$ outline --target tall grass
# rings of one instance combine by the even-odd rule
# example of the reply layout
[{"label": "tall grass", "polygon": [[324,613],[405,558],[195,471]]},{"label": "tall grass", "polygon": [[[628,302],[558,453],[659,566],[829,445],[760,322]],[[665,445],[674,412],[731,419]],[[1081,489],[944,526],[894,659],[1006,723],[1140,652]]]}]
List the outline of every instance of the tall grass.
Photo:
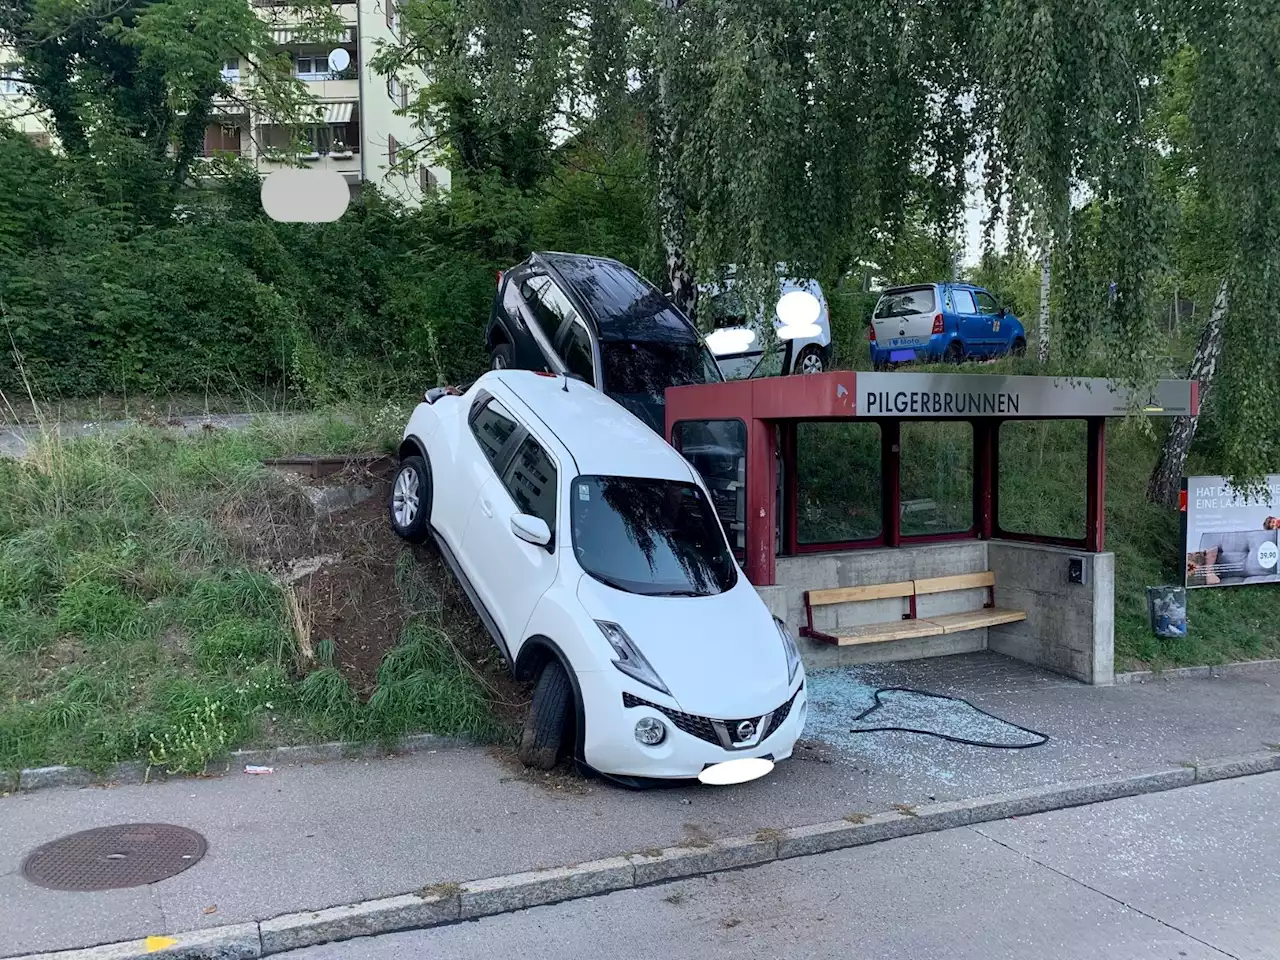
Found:
[{"label": "tall grass", "polygon": [[242,431],[213,431],[187,439],[144,427],[69,443],[50,431],[22,461],[0,461],[0,770],[62,762],[100,768],[121,760],[148,759],[172,769],[194,769],[229,745],[305,738],[393,736],[414,729],[487,735],[496,731],[481,687],[438,636],[415,620],[381,671],[373,701],[360,704],[344,678],[326,662],[310,663],[315,672],[299,677],[295,630],[284,593],[271,577],[256,570],[231,530],[239,519],[270,514],[287,523],[311,517],[309,505],[260,465],[261,458],[292,453],[383,452],[395,438],[398,416],[358,411],[353,415],[260,420]]}]

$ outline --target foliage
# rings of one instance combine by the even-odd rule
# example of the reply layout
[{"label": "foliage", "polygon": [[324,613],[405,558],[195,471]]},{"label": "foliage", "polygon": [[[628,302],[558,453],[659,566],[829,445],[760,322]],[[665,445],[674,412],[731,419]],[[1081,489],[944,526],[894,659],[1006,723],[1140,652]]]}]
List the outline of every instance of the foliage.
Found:
[{"label": "foliage", "polygon": [[247,505],[288,513],[290,492],[260,464],[261,458],[291,452],[380,452],[396,434],[378,428],[379,412],[350,409],[344,419],[261,420],[247,429],[177,440],[143,427],[110,437],[64,442],[51,438],[23,461],[0,461],[0,657],[0,770],[65,762],[99,768],[140,757],[172,771],[194,772],[235,744],[321,737],[378,738],[420,729],[491,737],[500,733],[483,692],[439,633],[411,618],[401,643],[383,663],[374,700],[362,704],[344,678],[325,663],[305,677],[297,675],[295,643],[281,591],[269,576],[252,568],[234,532]]}]

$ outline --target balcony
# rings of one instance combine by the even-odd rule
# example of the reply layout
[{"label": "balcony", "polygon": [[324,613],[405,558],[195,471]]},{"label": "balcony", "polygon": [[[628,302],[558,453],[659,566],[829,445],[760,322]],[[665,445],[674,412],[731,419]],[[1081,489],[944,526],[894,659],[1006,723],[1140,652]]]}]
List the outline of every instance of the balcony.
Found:
[{"label": "balcony", "polygon": [[298,74],[298,78],[304,81],[310,94],[320,100],[358,101],[359,97],[359,79],[327,79],[328,74]]},{"label": "balcony", "polygon": [[[271,0],[253,0],[253,5],[256,9],[259,17],[274,27],[286,27],[299,25],[305,19],[298,10],[282,3],[276,3]],[[358,21],[358,4],[353,2],[332,3],[332,10],[346,25],[355,26]]]}]

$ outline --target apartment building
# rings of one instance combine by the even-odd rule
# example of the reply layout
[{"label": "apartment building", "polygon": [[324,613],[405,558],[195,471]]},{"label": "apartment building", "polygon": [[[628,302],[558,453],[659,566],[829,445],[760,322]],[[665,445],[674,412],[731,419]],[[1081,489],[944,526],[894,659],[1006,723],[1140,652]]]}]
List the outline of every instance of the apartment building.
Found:
[{"label": "apartment building", "polygon": [[[403,170],[406,148],[413,149],[425,136],[408,117],[397,115],[424,81],[420,72],[389,78],[374,71],[370,65],[381,43],[398,43],[400,26],[394,0],[352,0],[332,3],[333,11],[343,23],[344,33],[333,43],[315,44],[299,36],[299,15],[282,0],[248,0],[270,28],[275,45],[290,58],[294,73],[318,104],[313,118],[303,125],[277,123],[234,96],[215,103],[215,118],[205,130],[204,154],[209,158],[222,152],[248,159],[263,174],[302,162],[309,167],[337,171],[354,187],[375,182],[384,192],[408,204],[420,203],[423,197],[449,188],[449,170],[433,162],[414,162],[410,170]],[[25,113],[20,82],[0,80],[0,119]],[[252,84],[252,65],[231,58],[223,64],[223,74],[235,91]],[[34,139],[50,142],[39,116],[22,115],[15,122]],[[329,53],[338,48],[346,51],[349,66],[338,72],[331,70]],[[0,49],[0,65],[7,60]],[[0,76],[14,74],[0,68]]]}]

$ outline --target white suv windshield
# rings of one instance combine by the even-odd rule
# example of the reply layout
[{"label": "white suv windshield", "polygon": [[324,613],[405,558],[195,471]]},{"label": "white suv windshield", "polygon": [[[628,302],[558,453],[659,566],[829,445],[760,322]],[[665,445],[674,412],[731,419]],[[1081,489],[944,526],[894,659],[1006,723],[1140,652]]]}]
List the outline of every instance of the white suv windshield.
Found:
[{"label": "white suv windshield", "polygon": [[586,572],[603,583],[626,592],[657,596],[707,596],[727,591],[737,583],[737,570],[714,512],[702,490],[692,483],[653,479],[604,476],[579,476],[571,486],[571,509],[573,544],[576,558]]}]

